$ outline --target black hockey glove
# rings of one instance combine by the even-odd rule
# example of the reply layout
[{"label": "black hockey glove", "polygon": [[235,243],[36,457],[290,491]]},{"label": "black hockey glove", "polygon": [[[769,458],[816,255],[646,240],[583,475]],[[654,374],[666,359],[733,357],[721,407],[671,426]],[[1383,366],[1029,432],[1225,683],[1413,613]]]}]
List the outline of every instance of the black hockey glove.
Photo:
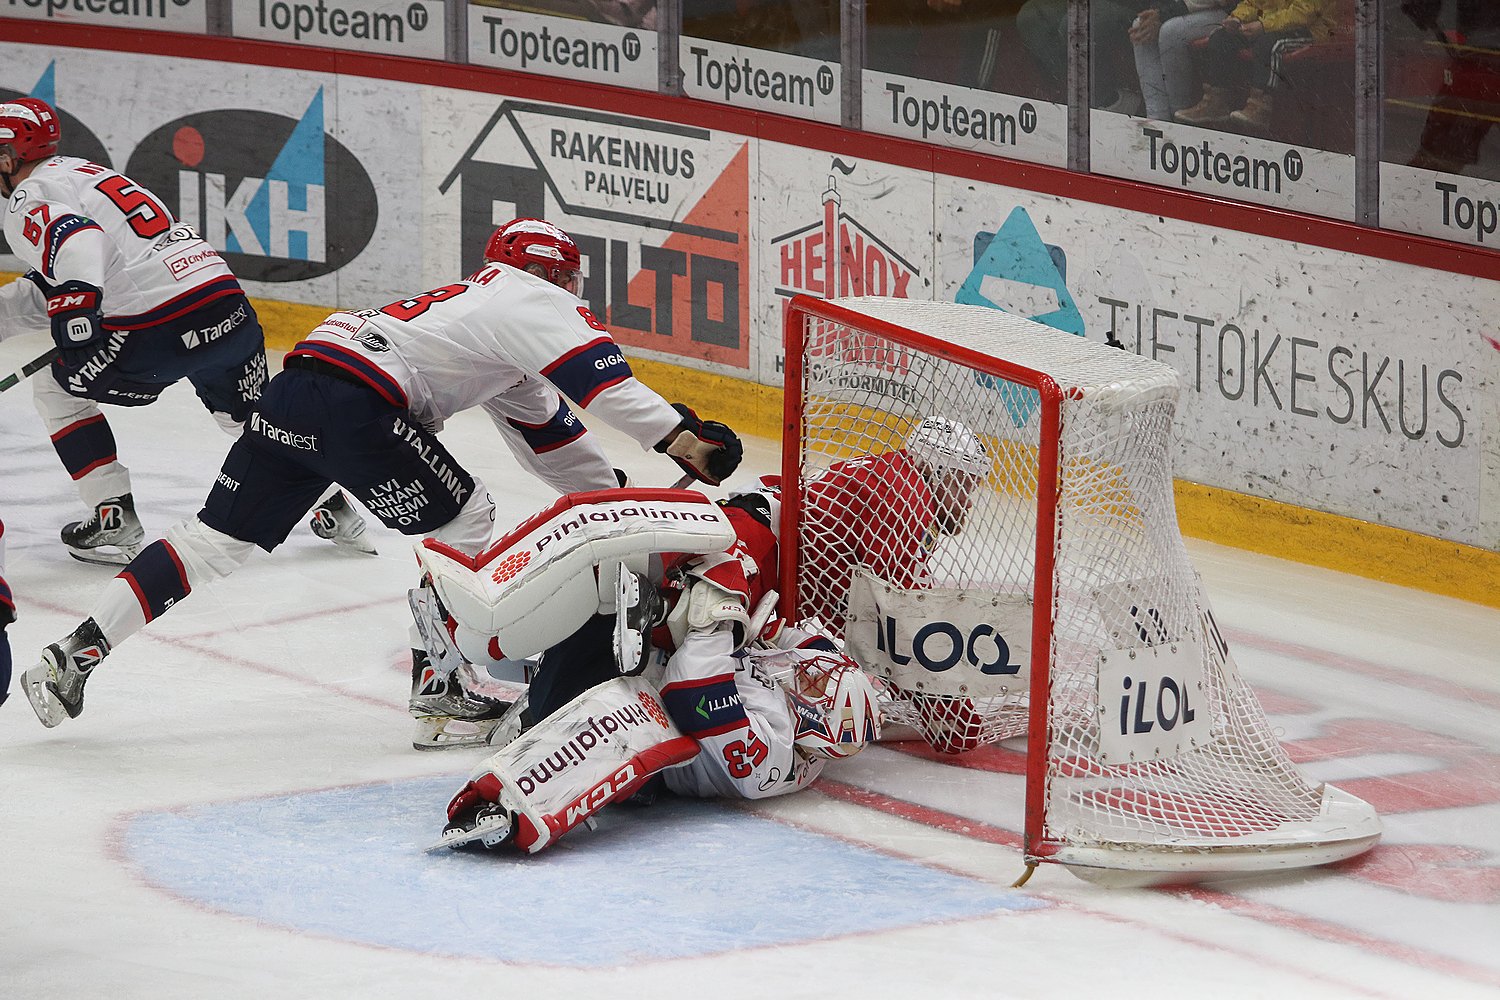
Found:
[{"label": "black hockey glove", "polygon": [[104,343],[105,335],[101,306],[102,292],[98,287],[79,281],[68,281],[50,288],[46,301],[52,336],[62,355],[64,364],[73,368]]},{"label": "black hockey glove", "polygon": [[681,403],[672,406],[683,418],[676,429],[654,447],[657,452],[667,454],[687,473],[697,480],[712,485],[718,485],[738,468],[743,456],[743,447],[735,432],[722,422],[701,420],[692,409]]}]

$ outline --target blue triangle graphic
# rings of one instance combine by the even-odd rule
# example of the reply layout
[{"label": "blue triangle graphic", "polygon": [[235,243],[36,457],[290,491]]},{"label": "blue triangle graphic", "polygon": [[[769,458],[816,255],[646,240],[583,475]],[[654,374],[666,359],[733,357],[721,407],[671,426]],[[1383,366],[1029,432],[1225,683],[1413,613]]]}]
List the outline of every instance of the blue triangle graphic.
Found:
[{"label": "blue triangle graphic", "polygon": [[55,61],[48,65],[28,96],[41,100],[56,109],[57,105],[55,94]]},{"label": "blue triangle graphic", "polygon": [[[323,88],[320,88],[267,172],[265,180],[286,182],[288,208],[301,211],[307,209],[307,190],[310,185],[323,186],[325,177]],[[247,205],[246,217],[268,255],[270,244],[270,184],[263,184]],[[288,236],[288,259],[308,260],[307,238],[304,233],[293,231]]]},{"label": "blue triangle graphic", "polygon": [[[1064,259],[1044,242],[1025,209],[1017,206],[994,235],[983,247],[976,239],[975,265],[955,295],[955,302],[997,309],[1003,308],[982,294],[983,280],[987,277],[1003,278],[1015,283],[1048,288],[1055,292],[1058,308],[1047,313],[1026,317],[1077,337],[1085,334],[1084,320],[1066,286]],[[976,376],[980,384],[996,389],[1017,426],[1024,426],[1039,407],[1039,401],[1035,391],[984,376]]]}]

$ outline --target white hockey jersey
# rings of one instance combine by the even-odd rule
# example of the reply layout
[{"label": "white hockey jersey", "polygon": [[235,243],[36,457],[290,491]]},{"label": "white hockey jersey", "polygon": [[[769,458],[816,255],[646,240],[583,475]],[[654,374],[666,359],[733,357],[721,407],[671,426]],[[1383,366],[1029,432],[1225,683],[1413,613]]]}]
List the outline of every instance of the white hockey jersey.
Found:
[{"label": "white hockey jersey", "polygon": [[287,356],[313,358],[336,366],[366,382],[393,404],[405,407],[424,425],[437,426],[452,415],[508,392],[526,393],[528,380],[543,379],[569,399],[633,437],[645,448],[653,447],[679,424],[681,417],[660,395],[636,380],[618,345],[580,299],[547,281],[504,264],[488,264],[471,277],[377,309],[333,313]]},{"label": "white hockey jersey", "polygon": [[[668,788],[678,795],[698,797],[720,796],[758,799],[795,792],[813,783],[826,762],[800,753],[796,748],[797,716],[782,685],[759,662],[754,649],[735,655],[733,631],[727,628],[691,631],[668,661],[658,684],[669,713],[682,731],[698,741],[701,752],[686,764],[661,772]],[[774,657],[787,655],[779,650],[767,655]]]},{"label": "white hockey jersey", "polygon": [[[81,158],[60,156],[41,162],[11,196],[4,215],[4,234],[13,252],[49,286],[77,280],[101,288],[106,328],[129,330],[146,328],[182,315],[214,299],[242,292],[233,274],[220,255],[189,226],[177,223],[163,203],[153,194],[116,171]],[[45,297],[36,283],[22,279],[0,290],[0,327],[35,329],[40,315],[45,326]]]}]

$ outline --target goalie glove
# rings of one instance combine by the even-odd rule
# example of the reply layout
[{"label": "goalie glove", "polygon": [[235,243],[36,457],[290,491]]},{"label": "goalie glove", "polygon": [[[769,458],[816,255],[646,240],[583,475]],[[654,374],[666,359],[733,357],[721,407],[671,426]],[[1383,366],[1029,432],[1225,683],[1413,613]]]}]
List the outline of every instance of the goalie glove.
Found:
[{"label": "goalie glove", "polygon": [[657,452],[667,454],[687,473],[698,481],[717,486],[737,469],[743,456],[742,444],[733,430],[721,422],[701,420],[692,408],[676,402],[672,407],[683,417],[678,427],[654,447]]},{"label": "goalie glove", "polygon": [[105,337],[101,306],[102,292],[98,287],[79,281],[69,281],[52,287],[48,292],[46,303],[53,340],[62,352],[65,363],[72,363],[75,359],[99,346]]}]

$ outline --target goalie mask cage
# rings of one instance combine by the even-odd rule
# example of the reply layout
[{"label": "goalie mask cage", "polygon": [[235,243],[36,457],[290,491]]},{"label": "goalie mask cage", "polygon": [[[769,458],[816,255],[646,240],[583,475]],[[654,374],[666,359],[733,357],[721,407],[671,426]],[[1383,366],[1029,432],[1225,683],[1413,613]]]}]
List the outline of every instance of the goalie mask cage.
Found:
[{"label": "goalie mask cage", "polygon": [[1281,746],[1221,637],[1177,527],[1171,475],[1172,427],[1180,389],[1176,372],[1163,364],[996,310],[947,303],[866,297],[826,301],[798,296],[787,311],[782,526],[782,609],[792,621],[815,616],[839,634],[856,661],[885,680],[887,720],[912,726],[939,751],[960,752],[1024,734],[1027,754],[1024,848],[1028,865],[1053,860],[1098,881],[1144,882],[1320,864],[1357,855],[1378,840],[1381,823],[1367,802],[1303,777]]}]

